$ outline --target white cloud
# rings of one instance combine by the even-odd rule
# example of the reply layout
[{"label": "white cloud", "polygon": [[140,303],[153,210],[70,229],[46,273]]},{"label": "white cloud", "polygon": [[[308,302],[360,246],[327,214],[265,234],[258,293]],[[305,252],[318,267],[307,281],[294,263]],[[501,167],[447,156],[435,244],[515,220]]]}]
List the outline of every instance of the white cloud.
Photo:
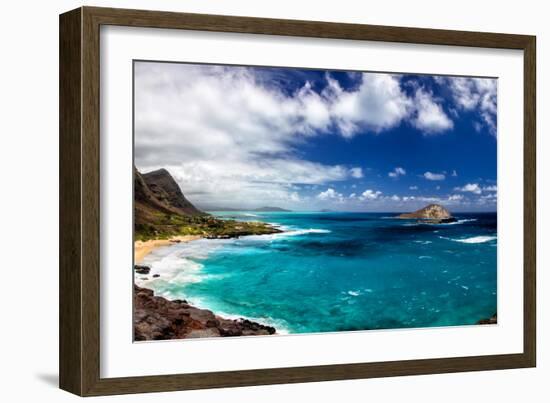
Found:
[{"label": "white cloud", "polygon": [[425,91],[421,88],[417,88],[415,95],[414,102],[416,109],[416,115],[412,120],[413,127],[414,126],[425,134],[437,134],[453,128],[454,126],[453,122],[446,114],[443,110],[442,106],[434,101],[433,94]]},{"label": "white cloud", "polygon": [[460,201],[464,199],[464,196],[462,195],[453,194],[448,197],[448,201]]},{"label": "white cloud", "polygon": [[481,195],[477,201],[477,204],[482,205],[486,205],[488,204],[493,205],[497,203],[497,194],[495,193],[489,193],[491,194]]},{"label": "white cloud", "polygon": [[362,81],[357,91],[344,91],[337,81],[327,76],[329,86],[324,92],[326,97],[331,101],[330,111],[343,136],[351,137],[361,130],[371,131],[375,133],[394,127],[410,115],[413,103],[400,88],[399,77],[390,74],[370,73],[362,73]]},{"label": "white cloud", "polygon": [[478,200],[478,204],[484,205],[489,204],[495,204],[497,201],[497,193],[498,189],[496,185],[492,185],[488,186],[484,186],[481,190],[486,194],[481,195]]},{"label": "white cloud", "polygon": [[350,169],[350,175],[351,177],[359,179],[359,178],[363,178],[364,175],[363,172],[362,168],[358,167],[355,167]]},{"label": "white cloud", "polygon": [[[401,88],[399,75],[371,73],[356,73],[357,87],[352,90],[342,89],[336,80],[327,75],[327,88],[318,94],[309,82],[290,94],[271,84],[272,80],[249,68],[141,62],[135,64],[135,157],[138,170],[147,171],[163,167],[170,171],[191,201],[200,205],[251,207],[267,204],[280,204],[284,207],[304,203],[306,196],[300,192],[312,191],[312,187],[326,188],[335,182],[364,177],[363,168],[340,165],[332,165],[308,161],[296,149],[313,136],[334,132],[348,138],[363,132],[379,133],[396,126],[407,120],[424,132],[445,128],[444,118],[431,118],[442,110],[430,93],[419,90],[410,98]],[[379,198],[381,192],[365,192],[356,199],[371,200]],[[407,172],[398,166],[393,172],[397,177]],[[289,185],[309,185],[299,190]],[[335,200],[344,197],[336,191]]]},{"label": "white cloud", "polygon": [[335,122],[331,114],[331,100],[313,91],[309,82],[293,94],[285,94],[279,89],[268,86],[247,68],[155,63],[137,63],[135,71],[135,156],[138,169],[147,171],[163,167],[170,171],[191,201],[201,205],[233,205],[273,203],[291,204],[298,203],[301,195],[284,185],[294,183],[320,185],[363,175],[362,169],[317,163],[302,158],[293,150],[310,136],[321,133]]},{"label": "white cloud", "polygon": [[436,203],[446,205],[446,204],[450,205],[454,205],[461,204],[465,199],[463,195],[452,194],[447,196],[442,197],[430,196],[405,196],[400,199],[404,202],[414,203],[414,205],[419,206],[419,203]]},{"label": "white cloud", "polygon": [[399,178],[397,177],[402,176],[406,175],[406,170],[401,167],[395,167],[394,170],[388,173],[388,176],[392,178]]},{"label": "white cloud", "polygon": [[487,186],[483,187],[483,189],[481,190],[486,191],[493,192],[497,192],[498,189],[496,185],[490,185],[492,186]]},{"label": "white cloud", "polygon": [[400,201],[400,197],[396,195],[392,195],[390,199],[393,201]]},{"label": "white cloud", "polygon": [[330,113],[344,137],[352,137],[360,131],[370,131],[376,133],[398,126],[403,120],[410,120],[412,125],[425,134],[433,134],[440,133],[453,128],[454,124],[434,98],[432,94],[418,87],[413,97],[408,97],[401,89],[398,75],[374,73],[361,73],[362,82],[357,91],[344,91],[337,81],[327,76],[328,86],[322,93],[331,104]]},{"label": "white cloud", "polygon": [[455,102],[461,109],[469,111],[477,110],[481,121],[474,123],[474,127],[478,132],[480,129],[479,123],[486,125],[492,134],[496,136],[497,100],[497,80],[489,78],[448,77],[438,77],[437,82],[450,88]]},{"label": "white cloud", "polygon": [[333,200],[335,199],[340,201],[343,200],[343,195],[332,188],[328,188],[327,190],[318,194],[317,197],[320,200],[324,200],[322,201],[329,200]]},{"label": "white cloud", "polygon": [[290,193],[289,197],[292,202],[300,202],[301,200],[300,196],[299,196],[298,192],[293,192],[291,193]]},{"label": "white cloud", "polygon": [[445,174],[441,173],[433,173],[429,171],[428,171],[423,174],[423,175],[425,179],[433,181],[440,181],[445,179]]},{"label": "white cloud", "polygon": [[468,183],[462,187],[458,187],[454,189],[457,191],[464,192],[468,192],[476,194],[481,194],[482,190],[478,184],[476,183]]},{"label": "white cloud", "polygon": [[380,191],[375,191],[370,189],[366,189],[359,197],[359,199],[363,201],[368,200],[375,200],[379,198],[379,196],[383,193]]}]

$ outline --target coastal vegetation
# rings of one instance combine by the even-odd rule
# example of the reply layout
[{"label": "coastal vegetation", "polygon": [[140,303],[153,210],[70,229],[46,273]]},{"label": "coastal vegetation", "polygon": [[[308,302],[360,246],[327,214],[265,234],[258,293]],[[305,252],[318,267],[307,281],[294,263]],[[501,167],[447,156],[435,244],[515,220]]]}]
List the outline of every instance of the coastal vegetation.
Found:
[{"label": "coastal vegetation", "polygon": [[139,240],[144,241],[152,239],[168,239],[175,236],[184,235],[197,235],[209,238],[233,238],[248,235],[260,235],[277,233],[282,231],[270,225],[259,222],[243,222],[230,219],[219,219],[209,215],[191,216],[184,216],[173,214],[159,213],[154,215],[152,220],[146,223],[135,223],[135,240]]}]

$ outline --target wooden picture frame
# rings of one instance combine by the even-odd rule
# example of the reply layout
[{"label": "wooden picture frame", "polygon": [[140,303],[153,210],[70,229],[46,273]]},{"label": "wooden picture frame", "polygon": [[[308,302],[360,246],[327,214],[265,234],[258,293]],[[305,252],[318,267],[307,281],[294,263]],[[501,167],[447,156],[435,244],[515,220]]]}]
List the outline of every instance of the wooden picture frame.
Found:
[{"label": "wooden picture frame", "polygon": [[[289,383],[486,370],[533,367],[536,362],[536,312],[535,308],[536,226],[536,41],[534,36],[320,22],[287,20],[87,7],[82,7],[60,15],[60,346],[60,388],[78,395],[85,396]],[[112,25],[226,32],[409,43],[523,50],[524,54],[524,283],[524,306],[523,353],[497,355],[283,368],[116,378],[100,378],[100,318],[99,295],[100,288],[99,265],[100,229],[99,115],[100,29],[101,25]]]}]

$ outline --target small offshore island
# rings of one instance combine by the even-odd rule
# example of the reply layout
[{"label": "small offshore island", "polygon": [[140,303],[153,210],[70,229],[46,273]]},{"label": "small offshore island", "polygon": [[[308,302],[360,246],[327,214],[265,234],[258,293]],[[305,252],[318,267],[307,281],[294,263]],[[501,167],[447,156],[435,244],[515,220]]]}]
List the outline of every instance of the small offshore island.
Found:
[{"label": "small offshore island", "polygon": [[[219,219],[201,211],[186,199],[178,185],[167,170],[162,169],[142,174],[134,167],[134,235],[135,263],[134,270],[137,275],[150,275],[150,268],[139,264],[143,257],[157,247],[204,238],[213,239],[226,239],[249,235],[263,235],[281,233],[280,229],[262,222],[245,222],[228,219]],[[277,332],[274,327],[264,325],[245,319],[225,319],[206,309],[201,309],[190,305],[184,300],[171,300],[155,295],[152,290],[134,285],[134,341],[226,336],[269,335]]]},{"label": "small offshore island", "polygon": [[416,219],[420,223],[433,224],[437,224],[452,223],[458,221],[450,213],[447,209],[442,206],[438,204],[432,204],[411,213],[405,213],[401,214],[396,218],[403,219]]}]

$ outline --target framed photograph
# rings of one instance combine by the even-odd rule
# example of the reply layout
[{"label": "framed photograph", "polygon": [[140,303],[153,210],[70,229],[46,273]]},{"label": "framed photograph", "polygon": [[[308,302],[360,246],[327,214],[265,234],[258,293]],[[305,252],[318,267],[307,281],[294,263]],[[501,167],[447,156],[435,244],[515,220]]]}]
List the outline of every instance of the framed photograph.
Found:
[{"label": "framed photograph", "polygon": [[535,36],[83,7],[60,15],[60,387],[83,396],[533,367],[536,361],[535,292],[535,130]]}]

